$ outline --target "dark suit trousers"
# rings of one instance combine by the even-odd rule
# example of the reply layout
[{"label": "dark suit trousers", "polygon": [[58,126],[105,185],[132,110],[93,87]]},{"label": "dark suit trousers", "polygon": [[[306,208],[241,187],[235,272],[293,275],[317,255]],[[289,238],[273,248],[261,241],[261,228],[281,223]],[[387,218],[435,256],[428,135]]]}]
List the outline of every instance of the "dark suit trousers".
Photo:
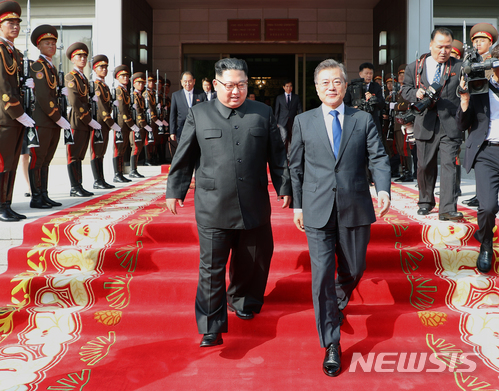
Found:
[{"label": "dark suit trousers", "polygon": [[[326,348],[332,343],[336,344],[340,342],[340,334],[339,311],[345,308],[353,291],[358,284],[366,267],[366,259],[367,247],[370,237],[370,225],[350,228],[338,225],[336,205],[328,222],[323,228],[319,229],[305,226],[311,260],[312,280],[312,292],[316,321],[321,347]],[[336,257],[338,266],[336,268]]]},{"label": "dark suit trousers", "polygon": [[[263,303],[273,249],[273,237],[270,223],[263,226],[249,230],[222,229],[206,227],[198,225],[200,248],[200,254],[199,277],[195,308],[199,334],[227,332],[228,328],[227,319],[227,301],[237,310],[260,312]],[[226,264],[230,253],[231,253],[229,274],[230,283],[227,293],[225,280],[226,272]]]},{"label": "dark suit trousers", "polygon": [[[417,149],[418,165],[417,177],[419,192],[419,199],[418,206],[431,209],[436,205],[434,194],[435,185],[438,173],[438,153],[440,150],[440,163],[441,167],[440,180],[440,191],[439,214],[457,211],[457,195],[454,190],[456,182],[456,160],[461,143],[461,139],[451,139],[442,131],[437,131],[430,140],[416,140]],[[439,121],[437,121],[436,130],[439,126]]]},{"label": "dark suit trousers", "polygon": [[494,234],[496,214],[499,210],[498,202],[499,184],[499,159],[497,158],[499,151],[499,146],[488,146],[484,145],[478,153],[474,165],[476,180],[476,190],[479,203],[477,218],[479,229],[474,235],[477,240],[491,248]]}]

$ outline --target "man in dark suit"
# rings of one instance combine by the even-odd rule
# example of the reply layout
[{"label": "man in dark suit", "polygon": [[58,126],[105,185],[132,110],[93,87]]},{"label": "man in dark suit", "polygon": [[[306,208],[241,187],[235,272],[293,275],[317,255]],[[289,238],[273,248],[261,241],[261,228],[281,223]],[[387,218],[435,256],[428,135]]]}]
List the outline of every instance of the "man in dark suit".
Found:
[{"label": "man in dark suit", "polygon": [[[227,332],[227,305],[240,319],[250,319],[261,310],[273,249],[273,241],[270,220],[271,208],[268,189],[267,164],[276,193],[283,199],[283,209],[290,204],[291,189],[285,149],[271,108],[259,102],[246,100],[248,79],[246,61],[226,57],[215,64],[216,78],[213,82],[219,98],[190,109],[185,124],[182,140],[174,157],[167,182],[166,201],[167,207],[173,214],[177,214],[176,202],[181,206],[191,183],[193,170],[196,169],[196,182],[195,203],[200,245],[200,268],[195,310],[199,333],[204,334],[200,347],[216,346],[223,343],[221,333]],[[225,270],[229,254],[231,252],[230,284],[226,293],[225,286]]]},{"label": "man in dark suit", "polygon": [[[305,112],[295,118],[290,149],[290,171],[293,190],[295,224],[299,230],[306,233],[311,261],[313,302],[321,347],[326,348],[322,371],[329,376],[337,376],[341,369],[340,327],[343,317],[342,311],[346,306],[366,267],[366,255],[370,234],[370,225],[376,220],[365,167],[369,164],[376,187],[378,198],[379,216],[383,216],[390,207],[390,169],[389,162],[371,115],[343,104],[347,84],[345,67],[333,60],[325,60],[317,66],[314,75],[315,86],[322,104],[319,108]],[[336,266],[335,255],[338,259],[337,278],[335,279]]]},{"label": "man in dark suit", "polygon": [[435,206],[434,190],[438,172],[438,152],[440,151],[441,178],[440,187],[439,220],[457,220],[463,217],[462,213],[457,212],[457,194],[454,190],[456,183],[456,161],[461,143],[461,132],[456,125],[455,116],[459,100],[456,94],[456,90],[459,84],[459,76],[462,62],[450,56],[452,49],[453,35],[452,31],[446,28],[437,28],[431,33],[430,53],[424,54],[421,58],[407,66],[402,91],[402,97],[411,103],[415,103],[425,97],[426,90],[434,83],[438,83],[443,86],[437,102],[424,111],[424,115],[416,115],[414,126],[414,136],[416,140],[418,164],[417,176],[419,193],[418,215],[428,215]]},{"label": "man in dark suit", "polygon": [[[464,166],[468,173],[474,168],[475,172],[477,195],[479,203],[477,218],[479,228],[474,237],[481,243],[479,255],[477,261],[477,267],[480,272],[485,274],[491,270],[494,257],[493,246],[493,241],[496,215],[499,210],[498,202],[499,184],[499,159],[497,158],[499,150],[499,66],[493,69],[493,74],[489,81],[489,89],[488,93],[470,95],[467,91],[461,90],[461,103],[457,111],[456,119],[459,131],[469,130],[469,135],[466,141],[466,155]],[[495,46],[491,53],[493,58],[499,58],[499,46]],[[461,87],[465,89],[465,83],[461,80]]]},{"label": "man in dark suit", "polygon": [[207,78],[203,78],[202,83],[203,90],[206,96],[206,101],[209,101],[213,99],[216,99],[217,95],[216,91],[213,91],[211,81]]},{"label": "man in dark suit", "polygon": [[302,113],[303,111],[299,96],[293,93],[293,84],[291,80],[286,80],[283,86],[284,94],[277,96],[275,104],[275,115],[278,124],[282,126],[286,130],[286,134],[284,138],[286,141],[286,148],[291,140],[293,122],[296,115]]},{"label": "man in dark suit", "polygon": [[195,80],[192,74],[188,71],[182,73],[181,79],[182,89],[172,94],[170,114],[170,137],[173,141],[177,140],[179,142],[189,108],[206,100],[206,94],[202,91],[198,90],[194,88]]}]

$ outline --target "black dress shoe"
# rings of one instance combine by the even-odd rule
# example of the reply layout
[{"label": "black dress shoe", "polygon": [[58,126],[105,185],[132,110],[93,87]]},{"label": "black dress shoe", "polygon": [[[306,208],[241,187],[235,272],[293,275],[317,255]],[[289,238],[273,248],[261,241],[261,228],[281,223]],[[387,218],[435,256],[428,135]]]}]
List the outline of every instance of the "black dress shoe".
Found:
[{"label": "black dress shoe", "polygon": [[419,210],[417,212],[418,215],[428,215],[430,213],[431,209],[423,207],[421,208],[419,208]]},{"label": "black dress shoe", "polygon": [[25,216],[27,215],[20,214],[11,209],[11,206],[9,205],[7,205],[6,208],[7,213],[11,216],[15,218],[20,220],[28,218]]},{"label": "black dress shoe", "polygon": [[477,197],[476,195],[471,198],[466,200],[464,200],[461,202],[466,205],[467,205],[471,202],[473,202],[477,201]]},{"label": "black dress shoe", "polygon": [[222,333],[209,333],[204,335],[200,343],[200,347],[211,347],[223,344],[223,340],[221,334]]},{"label": "black dress shoe", "polygon": [[469,202],[468,202],[467,206],[470,207],[479,207],[479,202],[477,198],[478,197],[474,197],[474,199]]},{"label": "black dress shoe", "polygon": [[480,248],[480,252],[477,259],[477,268],[482,274],[486,274],[491,270],[494,254],[492,248],[488,247],[486,247],[482,245]]},{"label": "black dress shoe", "polygon": [[247,312],[235,309],[233,306],[229,304],[228,307],[231,312],[235,312],[236,316],[244,320],[249,320],[254,318],[254,316],[253,312]]},{"label": "black dress shoe", "polygon": [[132,170],[131,172],[130,170],[129,177],[136,178],[143,178],[145,177],[136,170]]},{"label": "black dress shoe", "polygon": [[86,197],[93,196],[94,194],[90,192],[87,191],[80,186],[78,187],[72,187],[70,191],[70,196],[73,197]]},{"label": "black dress shoe", "polygon": [[463,218],[463,214],[460,212],[453,211],[451,212],[443,213],[439,214],[439,220],[445,221],[450,220],[458,220]]},{"label": "black dress shoe", "polygon": [[337,345],[330,344],[328,348],[326,348],[324,361],[323,362],[323,370],[326,375],[331,377],[335,377],[339,375],[341,371],[341,347],[339,344]]}]

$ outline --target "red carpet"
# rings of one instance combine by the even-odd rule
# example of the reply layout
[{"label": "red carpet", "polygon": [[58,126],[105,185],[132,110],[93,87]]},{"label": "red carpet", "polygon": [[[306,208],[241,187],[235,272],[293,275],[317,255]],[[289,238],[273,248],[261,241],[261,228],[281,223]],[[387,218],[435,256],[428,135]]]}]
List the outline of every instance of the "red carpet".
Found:
[{"label": "red carpet", "polygon": [[198,247],[192,191],[177,217],[168,213],[164,206],[165,174],[25,225],[24,245],[9,251],[9,270],[0,277],[0,390],[230,390],[299,390],[320,389],[419,390],[429,386],[436,390],[497,390],[499,382],[499,262],[489,276],[478,275],[475,266],[478,244],[473,238],[476,212],[465,208],[465,221],[454,223],[439,222],[437,212],[423,218],[416,215],[417,193],[393,184],[393,207],[389,215],[374,225],[368,253],[368,269],[346,312],[346,319],[342,328],[343,370],[338,378],[328,378],[322,372],[323,349],[319,347],[311,299],[310,268],[305,236],[293,226],[291,211],[281,209],[272,192],[275,250],[265,304],[260,314],[250,321],[241,320],[229,313],[229,331],[220,347],[201,349],[194,316],[194,301],[197,281]]}]

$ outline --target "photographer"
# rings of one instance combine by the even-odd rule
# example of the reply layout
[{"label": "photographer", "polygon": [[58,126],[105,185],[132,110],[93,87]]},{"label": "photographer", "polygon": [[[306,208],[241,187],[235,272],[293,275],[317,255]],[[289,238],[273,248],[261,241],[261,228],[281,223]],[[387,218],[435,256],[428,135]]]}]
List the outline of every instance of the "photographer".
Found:
[{"label": "photographer", "polygon": [[[463,217],[462,213],[457,212],[457,196],[454,191],[456,179],[456,160],[461,142],[461,132],[457,127],[454,117],[460,100],[456,95],[456,90],[459,84],[459,76],[462,62],[451,57],[453,35],[452,31],[446,28],[437,28],[431,33],[430,53],[424,54],[416,61],[408,65],[406,69],[404,83],[402,87],[402,97],[413,104],[429,97],[431,102],[421,115],[416,115],[414,123],[414,135],[416,140],[418,164],[417,176],[419,193],[418,215],[428,215],[435,206],[434,190],[438,172],[438,152],[440,151],[441,172],[439,214],[439,220],[457,220]],[[432,92],[432,87],[438,86],[436,93]]]},{"label": "photographer", "polygon": [[[499,210],[498,202],[499,184],[499,162],[497,155],[499,148],[499,61],[496,61],[492,76],[489,80],[489,93],[471,95],[466,91],[461,92],[461,103],[458,109],[456,119],[459,130],[464,131],[469,128],[469,135],[466,141],[466,151],[465,168],[469,174],[471,167],[475,169],[476,188],[479,204],[477,218],[479,228],[474,237],[481,243],[479,255],[477,261],[477,269],[484,274],[491,270],[493,259],[493,242],[496,214]],[[491,53],[493,58],[499,58],[499,47],[495,46]],[[466,85],[463,79],[460,86],[466,90]]]}]

